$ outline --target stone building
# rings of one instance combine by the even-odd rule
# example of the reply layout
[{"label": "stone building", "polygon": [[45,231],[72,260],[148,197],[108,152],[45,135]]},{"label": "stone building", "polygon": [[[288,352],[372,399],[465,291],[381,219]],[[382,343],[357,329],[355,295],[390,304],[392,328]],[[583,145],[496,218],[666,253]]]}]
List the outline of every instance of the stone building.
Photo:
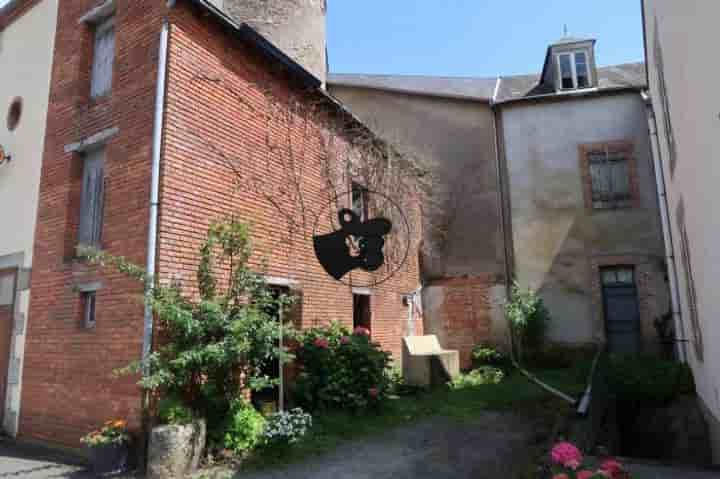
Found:
[{"label": "stone building", "polygon": [[[15,133],[3,133],[2,140],[19,161],[0,166],[0,195],[13,188],[5,179],[27,167],[25,197],[2,204],[28,204],[16,243],[8,244],[8,254],[20,253],[21,267],[33,266],[29,302],[24,351],[22,389],[7,396],[19,414],[18,427],[6,429],[21,438],[77,447],[81,436],[111,418],[126,418],[134,430],[141,424],[141,393],[133,378],[114,379],[112,371],[146,355],[152,346],[153,314],[142,305],[142,285],[118,272],[89,265],[75,253],[78,245],[93,246],[142,266],[162,281],[175,283],[193,295],[200,247],[210,224],[231,216],[253,224],[254,264],[272,287],[300,297],[291,319],[301,328],[338,321],[349,327],[368,326],[374,340],[399,359],[403,335],[422,332],[422,325],[411,312],[412,298],[419,287],[418,259],[419,229],[408,241],[407,259],[388,280],[378,284],[353,273],[353,284],[338,283],[323,270],[314,255],[311,236],[286,237],[287,221],[268,204],[266,192],[293,207],[288,191],[291,178],[298,178],[309,225],[328,226],[321,215],[329,203],[325,173],[326,139],[333,135],[334,149],[358,155],[355,134],[381,141],[322,89],[322,82],[256,31],[204,0],[137,2],[118,0],[77,0],[62,2],[13,1],[0,15],[4,27],[2,61],[26,51],[14,34],[15,29],[25,38],[40,30],[35,91],[25,94],[22,81],[7,86],[9,95],[27,95],[25,112]],[[347,189],[338,200],[355,209],[355,191],[364,203],[361,179],[346,175]],[[13,138],[30,133],[36,149],[23,152]],[[292,142],[294,164],[287,164],[287,141]],[[44,97],[50,100],[45,112],[41,111]],[[4,281],[0,299],[7,297]],[[410,221],[418,215],[408,209]]]},{"label": "stone building", "polygon": [[565,38],[548,47],[542,74],[492,78],[452,78],[341,74],[329,76],[328,88],[364,120],[400,143],[425,153],[437,164],[440,191],[446,206],[439,215],[449,223],[448,234],[422,265],[426,331],[439,335],[444,347],[459,348],[466,367],[474,344],[500,341],[508,337],[501,307],[511,278],[540,291],[553,317],[548,334],[552,341],[573,344],[606,344],[615,351],[657,351],[658,340],[653,321],[667,312],[669,305],[651,152],[641,92],[645,85],[643,64],[631,64],[597,68],[593,40]]}]

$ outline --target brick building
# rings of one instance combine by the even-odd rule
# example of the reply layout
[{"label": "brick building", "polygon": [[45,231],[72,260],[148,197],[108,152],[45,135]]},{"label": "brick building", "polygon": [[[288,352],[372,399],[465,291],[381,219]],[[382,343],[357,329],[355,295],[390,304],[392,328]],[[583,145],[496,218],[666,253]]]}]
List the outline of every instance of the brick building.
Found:
[{"label": "brick building", "polygon": [[[141,285],[118,273],[89,266],[75,255],[78,244],[95,246],[155,271],[161,280],[179,283],[188,294],[193,294],[199,247],[211,223],[232,215],[252,224],[256,267],[266,262],[268,283],[297,293],[302,299],[298,320],[302,328],[338,320],[351,327],[357,321],[370,326],[373,338],[399,358],[402,335],[422,332],[422,324],[409,312],[410,298],[419,287],[418,259],[419,231],[408,232],[408,258],[388,280],[375,286],[372,275],[354,275],[355,287],[335,281],[317,264],[308,233],[294,238],[290,249],[286,223],[267,199],[273,196],[294,205],[286,190],[295,178],[309,218],[320,217],[319,225],[329,227],[321,214],[329,203],[324,159],[328,156],[327,137],[333,135],[336,149],[355,154],[357,134],[371,134],[321,87],[322,82],[248,26],[234,21],[208,1],[190,1],[74,0],[59,5],[39,197],[18,432],[19,437],[77,447],[81,436],[109,418],[127,417],[132,428],[140,427],[141,395],[132,378],[114,379],[111,371],[139,358],[150,344],[145,333],[150,317],[144,309]],[[353,179],[342,177],[347,184],[347,207],[352,206]],[[15,3],[14,8],[30,7],[31,1]]]}]

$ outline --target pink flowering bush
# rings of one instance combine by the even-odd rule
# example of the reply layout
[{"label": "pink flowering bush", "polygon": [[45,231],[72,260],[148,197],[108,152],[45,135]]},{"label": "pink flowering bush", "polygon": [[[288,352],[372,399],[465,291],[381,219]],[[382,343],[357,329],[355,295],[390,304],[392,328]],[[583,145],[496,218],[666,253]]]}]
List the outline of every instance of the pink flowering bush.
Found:
[{"label": "pink flowering bush", "polygon": [[305,410],[314,411],[322,409],[344,409],[357,410],[380,404],[386,398],[390,388],[389,378],[385,371],[389,368],[390,354],[383,351],[378,344],[372,343],[369,331],[365,328],[356,328],[352,333],[342,325],[335,323],[325,327],[315,328],[298,333],[297,338],[298,346],[295,352],[300,372],[297,377],[294,398]]},{"label": "pink flowering bush", "polygon": [[594,471],[583,465],[584,459],[580,450],[574,444],[567,442],[560,442],[552,448],[550,455],[554,471],[553,479],[631,479],[631,476],[624,469],[621,463],[614,459],[607,459],[602,462],[600,468]]}]

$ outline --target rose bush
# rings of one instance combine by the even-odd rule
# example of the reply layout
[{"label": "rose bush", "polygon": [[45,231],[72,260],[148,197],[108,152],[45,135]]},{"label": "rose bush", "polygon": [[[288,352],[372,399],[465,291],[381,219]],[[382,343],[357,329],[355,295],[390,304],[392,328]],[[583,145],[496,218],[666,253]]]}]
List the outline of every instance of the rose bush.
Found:
[{"label": "rose bush", "polygon": [[389,381],[385,371],[389,366],[390,354],[381,350],[379,346],[371,341],[370,332],[365,328],[356,328],[353,332],[334,322],[330,326],[312,329],[299,333],[296,339],[298,343],[295,353],[301,371],[296,380],[295,400],[307,410],[330,409],[360,409],[379,404],[389,392]]}]

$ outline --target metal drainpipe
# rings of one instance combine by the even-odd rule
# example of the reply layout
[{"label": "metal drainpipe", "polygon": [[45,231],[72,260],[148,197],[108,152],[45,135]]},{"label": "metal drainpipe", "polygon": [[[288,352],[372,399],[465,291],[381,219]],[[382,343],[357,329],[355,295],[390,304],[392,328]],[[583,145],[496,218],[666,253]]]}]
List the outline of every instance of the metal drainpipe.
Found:
[{"label": "metal drainpipe", "polygon": [[[161,33],[159,49],[158,71],[154,119],[151,187],[150,208],[147,247],[146,272],[148,281],[146,287],[146,294],[150,293],[153,287],[156,268],[157,229],[158,219],[160,170],[160,164],[162,152],[162,139],[163,135],[167,70],[167,60],[169,29],[168,21],[164,21]],[[153,309],[146,301],[144,313],[144,323],[142,356],[145,372],[147,372],[147,361],[152,349],[153,327]]]},{"label": "metal drainpipe", "polygon": [[671,307],[676,331],[680,337],[676,338],[678,358],[682,362],[687,362],[686,339],[680,304],[677,270],[675,263],[674,246],[669,214],[668,200],[665,185],[665,178],[657,129],[657,122],[650,95],[646,92],[642,92],[641,96],[646,105],[649,131],[651,139],[651,144],[659,202],[661,220],[666,253],[666,261],[668,269],[668,280],[671,292]]}]

